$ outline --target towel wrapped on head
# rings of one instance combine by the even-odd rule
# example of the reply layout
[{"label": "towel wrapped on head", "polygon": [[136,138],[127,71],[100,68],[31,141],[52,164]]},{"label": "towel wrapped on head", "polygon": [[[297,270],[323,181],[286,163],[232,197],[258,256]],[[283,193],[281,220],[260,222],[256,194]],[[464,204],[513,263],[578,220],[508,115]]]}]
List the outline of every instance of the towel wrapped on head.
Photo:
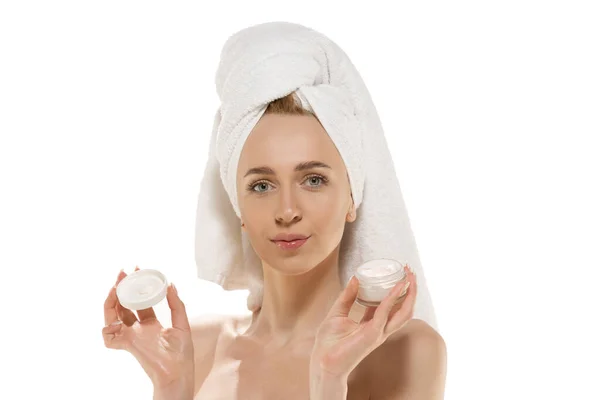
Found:
[{"label": "towel wrapped on head", "polygon": [[340,248],[340,278],[343,285],[347,284],[358,266],[367,261],[378,258],[394,259],[408,263],[417,275],[418,288],[414,317],[425,321],[437,329],[435,314],[402,194],[380,120],[370,95],[359,73],[343,50],[323,34],[302,25],[286,22],[268,22],[242,29],[228,38],[222,50],[216,77],[216,85],[221,104],[215,115],[207,164],[201,184],[197,208],[195,254],[199,278],[220,284],[226,290],[249,289],[247,308],[253,312],[261,307],[263,286],[262,265],[241,225],[236,186],[237,166],[244,143],[271,101],[293,94],[304,108],[314,113],[336,146],[346,166],[352,195],[357,212],[357,220],[346,225]]}]

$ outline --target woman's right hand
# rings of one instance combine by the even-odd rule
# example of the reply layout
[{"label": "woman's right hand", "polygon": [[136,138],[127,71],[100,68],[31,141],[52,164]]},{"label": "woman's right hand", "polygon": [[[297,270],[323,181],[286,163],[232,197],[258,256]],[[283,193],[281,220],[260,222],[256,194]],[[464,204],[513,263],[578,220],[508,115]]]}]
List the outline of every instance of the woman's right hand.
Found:
[{"label": "woman's right hand", "polygon": [[186,313],[185,306],[179,297],[175,288],[171,283],[168,288],[166,297],[171,310],[172,328],[162,326],[158,320],[152,308],[137,311],[137,316],[130,310],[123,307],[120,303],[116,294],[116,287],[123,278],[127,275],[121,270],[115,284],[111,289],[106,299],[104,307],[105,326],[102,330],[105,346],[112,349],[120,349],[128,351],[137,359],[154,385],[155,393],[159,392],[167,395],[176,393],[193,395],[194,383],[194,352],[189,321]]}]

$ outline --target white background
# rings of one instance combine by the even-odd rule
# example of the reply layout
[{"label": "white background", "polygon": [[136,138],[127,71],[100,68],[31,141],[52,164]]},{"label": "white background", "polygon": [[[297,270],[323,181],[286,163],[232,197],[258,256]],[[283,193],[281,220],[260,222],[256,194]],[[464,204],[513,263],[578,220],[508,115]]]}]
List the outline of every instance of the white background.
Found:
[{"label": "white background", "polygon": [[[501,1],[340,2],[306,1],[249,2],[45,1],[3,1],[0,6],[0,264],[2,268],[2,333],[0,398],[151,399],[151,384],[132,356],[102,346],[103,302],[120,268],[158,268],[177,284],[191,314],[245,312],[245,291],[229,292],[197,279],[193,248],[196,199],[206,159],[212,120],[218,101],[213,81],[222,44],[231,33],[255,23],[278,20],[301,23],[325,33],[348,53],[367,83],[384,124],[448,352],[447,399],[599,399],[600,362],[598,319],[599,215],[600,127],[600,15],[593,1]],[[163,302],[158,317],[169,323]]]}]

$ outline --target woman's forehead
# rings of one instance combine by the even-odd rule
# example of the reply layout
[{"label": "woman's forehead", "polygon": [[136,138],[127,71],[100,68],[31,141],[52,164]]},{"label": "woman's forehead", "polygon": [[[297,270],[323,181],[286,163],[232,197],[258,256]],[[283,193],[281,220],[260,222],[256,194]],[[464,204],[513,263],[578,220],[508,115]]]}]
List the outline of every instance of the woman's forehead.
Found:
[{"label": "woman's forehead", "polygon": [[265,115],[246,140],[240,156],[239,167],[246,168],[267,165],[273,168],[294,168],[297,163],[316,160],[323,162],[335,168],[343,167],[343,163],[332,140],[316,118],[304,116],[272,115]]}]

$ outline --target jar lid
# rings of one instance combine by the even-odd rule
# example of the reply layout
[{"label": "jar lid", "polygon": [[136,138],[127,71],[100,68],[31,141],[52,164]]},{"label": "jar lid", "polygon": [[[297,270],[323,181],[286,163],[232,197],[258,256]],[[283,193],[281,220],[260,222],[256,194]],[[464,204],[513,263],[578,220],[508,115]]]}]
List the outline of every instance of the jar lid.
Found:
[{"label": "jar lid", "polygon": [[378,283],[403,279],[405,276],[404,268],[400,262],[392,259],[375,259],[364,263],[356,269],[356,277],[362,282],[369,283]]},{"label": "jar lid", "polygon": [[141,269],[127,276],[120,281],[116,290],[117,296],[122,306],[131,310],[143,310],[154,306],[165,298],[167,291],[168,283],[166,278],[161,272],[151,269]]}]

